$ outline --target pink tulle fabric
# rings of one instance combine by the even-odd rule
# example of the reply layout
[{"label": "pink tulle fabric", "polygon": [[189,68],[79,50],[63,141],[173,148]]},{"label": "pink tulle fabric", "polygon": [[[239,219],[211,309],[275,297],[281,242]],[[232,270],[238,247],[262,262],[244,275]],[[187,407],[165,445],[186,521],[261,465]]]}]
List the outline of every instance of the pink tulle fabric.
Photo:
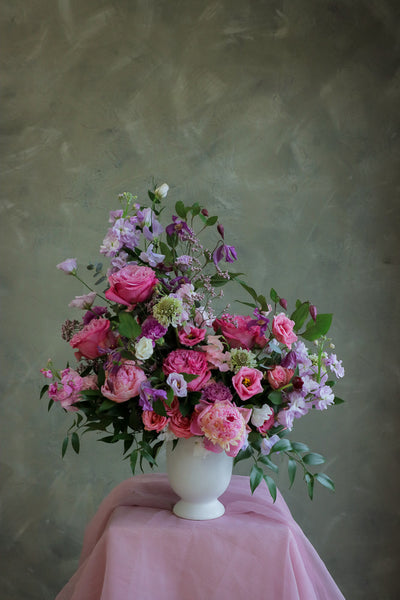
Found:
[{"label": "pink tulle fabric", "polygon": [[105,499],[86,530],[79,568],[55,600],[242,600],[246,598],[280,600],[345,600],[313,547],[293,519],[281,495],[273,505],[266,488],[261,485],[251,497],[248,477],[233,476],[230,486],[221,499],[226,508],[225,515],[215,520],[197,522],[177,518],[170,510],[178,498],[171,489],[165,474],[137,475],[121,483]]}]

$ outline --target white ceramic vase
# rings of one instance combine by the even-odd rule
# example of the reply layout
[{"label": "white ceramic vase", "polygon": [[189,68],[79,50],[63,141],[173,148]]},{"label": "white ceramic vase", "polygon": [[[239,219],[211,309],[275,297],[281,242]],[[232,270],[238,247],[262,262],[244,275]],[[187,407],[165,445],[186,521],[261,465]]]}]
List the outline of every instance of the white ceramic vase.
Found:
[{"label": "white ceramic vase", "polygon": [[172,442],[168,442],[166,451],[167,465],[167,474],[171,487],[180,498],[173,508],[174,514],[182,518],[193,520],[206,520],[218,518],[224,514],[225,508],[218,498],[227,488],[231,480],[233,464],[233,458],[227,456],[225,452],[215,453],[204,449],[202,438],[197,436],[186,439],[180,437],[174,449]]}]

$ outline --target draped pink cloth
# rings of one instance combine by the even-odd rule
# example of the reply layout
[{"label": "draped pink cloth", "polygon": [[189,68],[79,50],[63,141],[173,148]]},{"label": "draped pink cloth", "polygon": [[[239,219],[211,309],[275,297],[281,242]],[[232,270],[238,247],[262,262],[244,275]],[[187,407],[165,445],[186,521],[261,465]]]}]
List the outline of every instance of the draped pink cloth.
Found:
[{"label": "draped pink cloth", "polygon": [[234,476],[228,489],[220,499],[226,507],[225,515],[212,521],[191,521],[177,518],[170,510],[178,498],[170,487],[165,474],[137,475],[121,483],[105,498],[96,514],[86,529],[79,569],[59,594],[55,600],[244,600],[344,600],[343,596],[316,552],[292,517],[283,497],[279,495],[274,505],[267,489],[263,484],[251,497],[248,477]]}]

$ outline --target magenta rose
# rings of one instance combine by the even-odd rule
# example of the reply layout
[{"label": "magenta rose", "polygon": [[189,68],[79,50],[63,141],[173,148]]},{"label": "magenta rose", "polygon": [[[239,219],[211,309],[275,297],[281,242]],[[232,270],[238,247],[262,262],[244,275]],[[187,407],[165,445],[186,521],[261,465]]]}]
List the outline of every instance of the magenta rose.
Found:
[{"label": "magenta rose", "polygon": [[262,392],[263,390],[261,383],[263,373],[257,369],[247,367],[243,367],[232,377],[232,383],[235,389],[242,401],[245,401],[249,399],[253,396]]},{"label": "magenta rose", "polygon": [[270,384],[273,389],[278,389],[288,384],[294,375],[294,371],[291,369],[285,368],[279,365],[278,365],[271,369],[268,373],[267,377]]},{"label": "magenta rose", "polygon": [[199,328],[191,326],[189,333],[183,329],[178,332],[178,337],[181,344],[189,347],[194,346],[204,340],[206,333],[206,329]]},{"label": "magenta rose", "polygon": [[203,352],[194,350],[178,349],[171,352],[164,361],[163,366],[163,371],[166,376],[172,373],[185,373],[199,376],[189,382],[187,387],[189,391],[197,391],[201,389],[210,378],[211,376],[206,356]]},{"label": "magenta rose", "polygon": [[110,328],[110,322],[107,318],[92,319],[88,324],[84,326],[82,330],[75,334],[70,341],[71,346],[78,351],[76,354],[79,360],[82,356],[89,359],[97,358],[116,346],[116,337]]},{"label": "magenta rose", "polygon": [[169,422],[169,418],[164,416],[159,415],[154,411],[144,410],[142,414],[142,420],[144,425],[144,429],[148,431],[154,431],[159,432],[163,430]]},{"label": "magenta rose", "polygon": [[101,390],[102,394],[107,398],[117,403],[122,403],[140,394],[141,384],[147,380],[145,373],[140,368],[136,366],[135,362],[130,360],[123,360],[120,366],[115,369],[114,368],[109,371],[106,371],[106,378]]},{"label": "magenta rose", "polygon": [[267,341],[266,337],[262,334],[258,325],[249,326],[250,321],[255,320],[250,316],[224,314],[221,318],[214,320],[213,325],[215,332],[221,331],[222,334],[225,338],[232,348],[238,348],[251,349],[256,345],[262,347],[266,345]]},{"label": "magenta rose", "polygon": [[272,327],[272,331],[276,339],[280,342],[284,344],[290,349],[292,344],[299,338],[294,334],[293,329],[295,322],[288,318],[284,313],[280,313],[274,317]]},{"label": "magenta rose", "polygon": [[149,267],[145,267],[129,264],[113,274],[109,276],[110,287],[105,293],[106,298],[114,302],[130,307],[151,297],[155,286],[158,281],[154,271]]}]

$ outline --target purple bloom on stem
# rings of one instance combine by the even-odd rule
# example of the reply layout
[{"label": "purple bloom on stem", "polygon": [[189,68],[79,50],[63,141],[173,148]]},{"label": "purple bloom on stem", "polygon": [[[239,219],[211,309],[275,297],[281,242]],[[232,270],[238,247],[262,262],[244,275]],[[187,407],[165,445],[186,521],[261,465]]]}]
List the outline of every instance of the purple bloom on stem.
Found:
[{"label": "purple bloom on stem", "polygon": [[109,257],[114,257],[121,248],[123,244],[122,244],[119,233],[111,228],[110,228],[107,233],[100,248],[100,253],[105,255]]},{"label": "purple bloom on stem", "polygon": [[223,239],[224,239],[224,227],[220,224],[217,225],[217,230],[220,234]]},{"label": "purple bloom on stem", "polygon": [[109,223],[113,224],[117,221],[116,220],[121,218],[123,214],[123,210],[122,209],[118,209],[120,210],[110,211],[109,216]]},{"label": "purple bloom on stem", "polygon": [[141,388],[139,396],[139,404],[143,410],[153,411],[153,402],[159,399],[163,400],[167,400],[167,394],[164,390],[156,389],[152,388],[147,382],[141,383]]},{"label": "purple bloom on stem", "polygon": [[314,321],[316,321],[317,313],[317,309],[315,305],[310,305],[309,309],[309,313],[311,317]]},{"label": "purple bloom on stem", "polygon": [[77,296],[70,302],[68,306],[71,307],[79,308],[88,310],[92,305],[96,297],[96,292],[91,292],[89,293],[81,296]]},{"label": "purple bloom on stem", "polygon": [[259,326],[260,328],[260,334],[264,334],[270,321],[266,315],[269,314],[265,312],[261,312],[258,308],[256,308],[253,313],[253,314],[256,318],[248,322],[247,326],[247,330],[254,326]]},{"label": "purple bloom on stem", "polygon": [[153,250],[153,244],[150,244],[146,252],[141,252],[140,257],[141,260],[148,263],[151,267],[155,267],[164,260],[165,256],[166,255],[154,253]]},{"label": "purple bloom on stem", "polygon": [[77,266],[77,260],[74,258],[70,258],[56,265],[57,268],[63,271],[67,274],[73,274],[76,272]]},{"label": "purple bloom on stem", "polygon": [[261,445],[261,453],[264,455],[268,455],[270,452],[272,448],[280,439],[278,435],[276,434],[275,434],[270,437],[266,438],[263,439]]},{"label": "purple bloom on stem", "polygon": [[237,260],[237,255],[236,251],[234,247],[223,244],[218,246],[216,250],[214,251],[213,255],[213,259],[216,266],[224,257],[226,262],[231,263]]},{"label": "purple bloom on stem", "polygon": [[168,236],[172,236],[175,232],[180,239],[184,240],[189,236],[193,235],[192,230],[188,226],[186,222],[178,218],[177,216],[173,215],[172,218],[173,223],[167,226],[165,230]]},{"label": "purple bloom on stem", "polygon": [[286,299],[282,298],[280,298],[279,301],[279,303],[285,311],[287,308],[287,303]]},{"label": "purple bloom on stem", "polygon": [[296,368],[297,364],[297,357],[295,352],[291,350],[286,355],[282,360],[281,362],[281,366],[285,368],[294,369]]},{"label": "purple bloom on stem", "polygon": [[142,331],[140,337],[146,337],[154,341],[163,337],[166,333],[167,329],[158,322],[154,317],[150,316],[142,323]]}]

